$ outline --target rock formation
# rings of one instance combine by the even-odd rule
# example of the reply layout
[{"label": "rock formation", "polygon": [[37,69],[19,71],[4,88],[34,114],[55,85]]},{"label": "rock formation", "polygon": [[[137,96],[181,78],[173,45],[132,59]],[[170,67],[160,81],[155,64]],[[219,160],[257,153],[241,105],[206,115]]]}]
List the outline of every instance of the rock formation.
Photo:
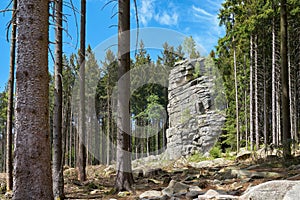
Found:
[{"label": "rock formation", "polygon": [[268,199],[277,200],[287,200],[300,199],[300,191],[299,193],[300,187],[300,181],[299,181],[277,180],[276,181],[272,181],[260,184],[250,189],[245,194],[240,197],[240,200],[251,200],[249,199],[262,200]]},{"label": "rock formation", "polygon": [[226,118],[219,111],[215,109],[214,102],[214,77],[205,75],[205,58],[190,60],[191,61],[186,60],[175,64],[175,68],[171,70],[169,78],[169,97],[168,95],[169,102],[168,106],[169,120],[169,127],[167,130],[167,147],[166,154],[170,159],[174,159],[180,156],[190,154],[197,151],[204,154],[211,149],[220,135],[222,126]]}]

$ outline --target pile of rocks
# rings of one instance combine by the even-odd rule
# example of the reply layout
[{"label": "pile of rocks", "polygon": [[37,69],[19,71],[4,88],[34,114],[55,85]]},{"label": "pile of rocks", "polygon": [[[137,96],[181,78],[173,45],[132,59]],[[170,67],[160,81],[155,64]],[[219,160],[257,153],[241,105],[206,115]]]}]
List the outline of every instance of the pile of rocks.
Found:
[{"label": "pile of rocks", "polygon": [[147,191],[141,194],[139,197],[142,200],[168,200],[166,199],[174,200],[187,199],[194,200],[219,199],[237,199],[240,197],[227,194],[225,191],[219,191],[213,190],[211,189],[205,192],[198,186],[191,186],[181,182],[178,182],[173,180],[169,183],[168,187],[164,188],[162,191],[152,190]]},{"label": "pile of rocks", "polygon": [[[241,200],[259,200],[270,199],[275,200],[300,199],[300,182],[298,174],[289,178],[288,172],[284,171],[261,170],[261,165],[251,165],[245,168],[233,165],[234,161],[230,161],[223,158],[218,158],[218,159],[188,164],[193,168],[187,167],[179,168],[176,170],[173,169],[171,173],[164,171],[160,169],[152,170],[150,174],[148,170],[140,173],[142,177],[147,179],[146,175],[152,174],[148,177],[156,177],[160,182],[167,183],[167,186],[155,188],[157,190],[149,190],[139,195],[139,199],[144,200],[152,200],[156,199],[165,200],[178,200],[182,199],[199,200],[209,199],[232,200],[240,199]],[[300,170],[300,165],[293,165],[286,169],[289,171],[294,171],[293,174]],[[291,179],[289,180],[276,180],[262,183],[267,180],[273,180],[276,179]],[[165,177],[170,177],[168,183],[164,177]],[[168,176],[163,174],[168,173]]]},{"label": "pile of rocks", "polygon": [[178,182],[174,180],[171,180],[168,186],[169,187],[167,187],[161,191],[152,190],[142,193],[139,197],[144,200],[164,199],[168,199],[172,198],[173,200],[178,199],[186,198],[191,199],[197,198],[200,194],[203,194],[203,192],[201,188],[197,186],[190,186],[181,182]]},{"label": "pile of rocks", "polygon": [[138,197],[142,200],[168,200],[166,199],[175,200],[185,199],[196,200],[205,200],[209,199],[222,200],[263,200],[267,199],[278,200],[295,200],[300,199],[300,181],[290,181],[286,180],[274,181],[270,181],[250,188],[241,196],[236,196],[228,194],[223,191],[219,191],[210,189],[205,192],[197,186],[190,186],[183,183],[174,181],[172,180],[167,188],[166,188],[161,191],[150,190],[143,193]]}]

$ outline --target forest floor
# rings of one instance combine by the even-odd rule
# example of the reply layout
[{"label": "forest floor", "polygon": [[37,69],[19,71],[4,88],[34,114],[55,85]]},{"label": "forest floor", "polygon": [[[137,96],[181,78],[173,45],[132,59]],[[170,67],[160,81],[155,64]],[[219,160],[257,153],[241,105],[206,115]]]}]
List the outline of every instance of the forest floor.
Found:
[{"label": "forest floor", "polygon": [[[147,165],[147,169],[138,167],[133,171],[135,183],[133,187],[134,193],[125,192],[114,194],[113,186],[114,188],[115,171],[113,167],[100,165],[87,167],[87,174],[88,180],[82,184],[77,180],[77,174],[75,169],[66,167],[64,172],[65,180],[65,191],[66,199],[108,199],[128,200],[139,199],[140,194],[146,191],[152,190],[156,190],[160,191],[168,186],[170,180],[172,180],[199,187],[203,193],[210,189],[221,191],[226,191],[227,194],[239,196],[251,186],[257,185],[264,182],[272,180],[300,180],[300,157],[298,156],[288,161],[278,158],[267,158],[258,160],[254,160],[250,158],[243,159],[238,161],[221,158],[199,162],[192,162],[184,158],[170,162],[162,168],[158,168],[159,163]],[[0,174],[0,180],[1,186],[5,186],[5,174]],[[5,195],[2,193],[1,199],[5,199]]]}]

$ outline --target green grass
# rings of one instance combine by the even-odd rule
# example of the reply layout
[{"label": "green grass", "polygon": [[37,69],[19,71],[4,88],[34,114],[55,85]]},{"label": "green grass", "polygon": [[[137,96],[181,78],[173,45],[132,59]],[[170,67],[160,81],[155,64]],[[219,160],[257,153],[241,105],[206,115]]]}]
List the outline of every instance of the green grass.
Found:
[{"label": "green grass", "polygon": [[222,155],[220,148],[218,146],[214,146],[210,151],[210,156],[212,156],[214,158],[220,158]]},{"label": "green grass", "polygon": [[198,153],[194,153],[194,154],[188,157],[187,160],[190,162],[199,162],[207,160],[211,160],[214,158],[210,157],[204,157],[202,154]]},{"label": "green grass", "polygon": [[219,146],[214,146],[210,151],[210,156],[208,157],[203,156],[203,154],[199,153],[198,152],[193,154],[186,159],[190,162],[199,162],[209,160],[213,160],[217,158],[225,158],[227,160],[235,160],[236,158],[236,156],[230,156],[230,152],[228,151],[225,152],[227,153],[222,153],[222,152]]}]

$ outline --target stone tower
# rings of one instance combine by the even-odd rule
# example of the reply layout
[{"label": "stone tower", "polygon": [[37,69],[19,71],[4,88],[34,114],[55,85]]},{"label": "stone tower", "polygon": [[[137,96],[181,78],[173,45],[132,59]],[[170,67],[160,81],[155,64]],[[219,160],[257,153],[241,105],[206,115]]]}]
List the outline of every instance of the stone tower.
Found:
[{"label": "stone tower", "polygon": [[[169,120],[169,127],[167,130],[167,144],[166,155],[171,159],[175,159],[183,155],[191,154],[195,152],[204,153],[208,152],[213,147],[219,136],[223,125],[225,121],[225,117],[221,113],[221,112],[215,109],[213,93],[214,87],[214,77],[210,75],[205,75],[205,58],[199,58],[192,60],[187,60],[176,63],[174,69],[171,70],[169,78],[169,94],[168,98],[169,102],[168,106]],[[195,69],[197,65],[199,69],[197,75]]]}]

